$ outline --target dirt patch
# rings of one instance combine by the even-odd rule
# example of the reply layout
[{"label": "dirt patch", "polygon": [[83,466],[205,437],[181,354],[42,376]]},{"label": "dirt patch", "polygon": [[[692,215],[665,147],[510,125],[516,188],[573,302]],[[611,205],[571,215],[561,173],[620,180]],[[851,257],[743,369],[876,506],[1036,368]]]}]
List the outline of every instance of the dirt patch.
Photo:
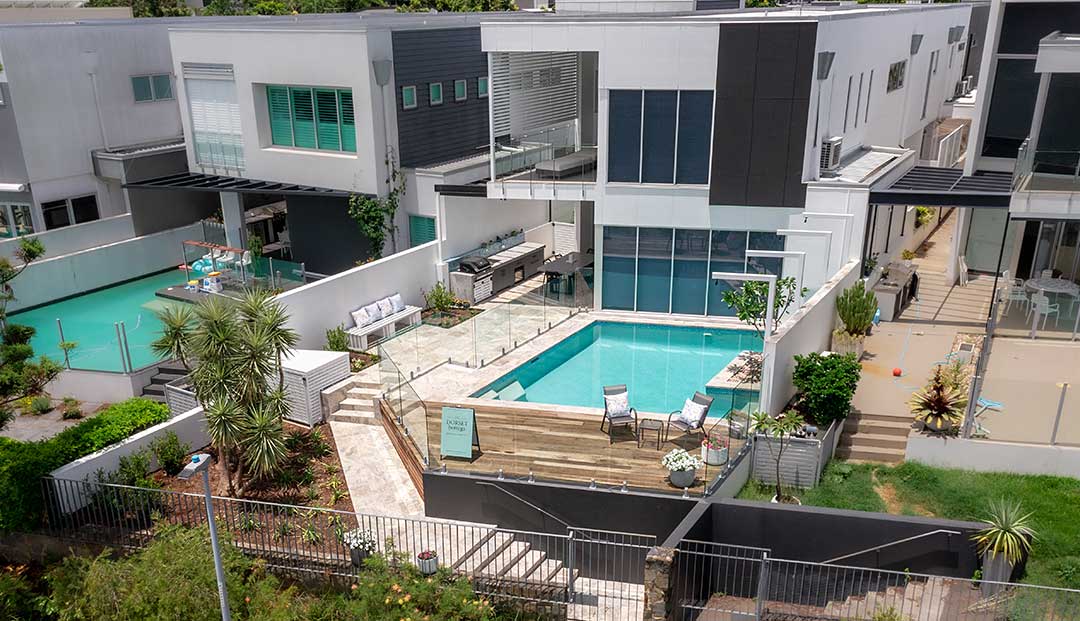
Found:
[{"label": "dirt patch", "polygon": [[480,313],[483,310],[475,308],[455,308],[447,311],[437,311],[430,309],[425,309],[422,313],[422,320],[424,324],[445,328],[449,328],[468,320]]},{"label": "dirt patch", "polygon": [[898,492],[893,484],[887,482],[883,483],[878,480],[876,472],[873,472],[872,479],[875,493],[881,498],[885,505],[887,513],[898,515],[905,514],[905,510],[909,510],[917,515],[927,517],[936,517],[931,512],[919,505],[909,505],[905,504],[900,500]]}]

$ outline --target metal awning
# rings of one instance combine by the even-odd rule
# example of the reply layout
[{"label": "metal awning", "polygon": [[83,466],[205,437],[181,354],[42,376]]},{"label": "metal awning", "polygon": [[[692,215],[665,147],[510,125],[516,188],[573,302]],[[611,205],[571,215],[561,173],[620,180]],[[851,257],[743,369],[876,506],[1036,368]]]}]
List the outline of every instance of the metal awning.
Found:
[{"label": "metal awning", "polygon": [[349,192],[318,187],[205,174],[201,173],[180,173],[161,177],[123,184],[123,188],[140,189],[189,190],[196,191],[281,194],[288,195],[314,195],[330,197],[349,197]]},{"label": "metal awning", "polygon": [[869,200],[871,204],[920,205],[932,207],[963,207],[1008,208],[1011,196],[1013,176],[1004,172],[976,171],[974,175],[967,176],[959,169],[916,166],[891,183],[872,186]]}]

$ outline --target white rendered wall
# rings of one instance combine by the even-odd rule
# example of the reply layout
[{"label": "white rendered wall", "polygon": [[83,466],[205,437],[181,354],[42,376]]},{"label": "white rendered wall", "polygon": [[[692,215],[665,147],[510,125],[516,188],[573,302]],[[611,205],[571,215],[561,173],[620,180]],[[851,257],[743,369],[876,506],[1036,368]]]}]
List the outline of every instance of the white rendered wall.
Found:
[{"label": "white rendered wall", "polygon": [[443,200],[443,216],[440,231],[444,260],[455,257],[474,249],[497,236],[504,236],[512,230],[533,228],[549,221],[549,202],[540,200],[493,200],[481,198],[445,196]]},{"label": "white rendered wall", "polygon": [[6,239],[0,242],[0,256],[5,256],[14,261],[13,257],[20,244],[20,239],[33,238],[39,239],[44,245],[46,250],[45,258],[55,257],[128,239],[134,236],[134,230],[130,214],[124,214],[118,216],[42,232],[15,239]]},{"label": "white rendered wall", "polygon": [[300,334],[298,348],[321,349],[325,344],[325,331],[342,324],[350,328],[353,324],[349,313],[360,307],[399,292],[407,305],[424,306],[423,292],[431,289],[436,281],[436,265],[438,258],[438,241],[428,243],[352,269],[283,293],[276,297],[289,316],[289,325]]},{"label": "white rendered wall", "polygon": [[1007,472],[1023,474],[1041,474],[1074,477],[1080,477],[1080,448],[1073,447],[953,438],[937,438],[914,434],[908,437],[905,459],[939,467],[964,469],[985,472]]}]

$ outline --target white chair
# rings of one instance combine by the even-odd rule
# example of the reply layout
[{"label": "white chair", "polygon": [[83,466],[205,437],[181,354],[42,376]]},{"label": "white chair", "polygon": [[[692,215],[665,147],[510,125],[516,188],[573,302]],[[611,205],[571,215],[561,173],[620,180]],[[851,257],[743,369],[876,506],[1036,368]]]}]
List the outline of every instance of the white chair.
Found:
[{"label": "white chair", "polygon": [[1030,307],[1030,301],[1025,291],[1021,280],[1019,285],[1015,282],[1006,279],[1004,287],[1005,291],[1005,295],[1004,299],[1007,303],[1003,316],[1007,316],[1011,308],[1012,302],[1019,302],[1029,315]]},{"label": "white chair", "polygon": [[1045,329],[1048,316],[1052,313],[1055,317],[1055,327],[1059,326],[1059,316],[1060,304],[1050,304],[1049,299],[1044,295],[1032,295],[1032,311],[1042,316],[1042,329]]},{"label": "white chair", "polygon": [[968,267],[966,263],[966,257],[962,255],[958,257],[959,283],[961,287],[966,287],[968,284]]}]

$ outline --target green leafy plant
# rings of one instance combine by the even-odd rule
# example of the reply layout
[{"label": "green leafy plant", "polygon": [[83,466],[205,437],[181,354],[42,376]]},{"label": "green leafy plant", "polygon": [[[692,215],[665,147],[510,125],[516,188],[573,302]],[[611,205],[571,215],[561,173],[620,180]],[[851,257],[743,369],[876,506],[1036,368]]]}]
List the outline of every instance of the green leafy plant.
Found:
[{"label": "green leafy plant", "polygon": [[946,380],[940,364],[935,369],[930,381],[925,387],[914,393],[909,403],[910,411],[915,415],[915,419],[928,431],[939,434],[954,432],[962,420],[968,401],[965,391],[949,384]]},{"label": "green leafy plant", "polygon": [[274,539],[278,541],[291,537],[294,531],[292,524],[286,521],[282,521],[274,528]]},{"label": "green leafy plant", "polygon": [[67,420],[78,419],[82,418],[81,403],[78,399],[69,396],[63,398],[61,407],[62,415],[62,419]]},{"label": "green leafy plant", "polygon": [[256,532],[262,529],[263,524],[256,516],[254,513],[247,512],[243,512],[238,521],[238,528],[240,532],[245,533]]},{"label": "green leafy plant", "polygon": [[191,450],[190,444],[182,443],[176,433],[169,431],[151,443],[150,448],[156,459],[159,466],[170,476],[174,476],[180,473],[187,463],[186,456]]},{"label": "green leafy plant", "polygon": [[904,249],[901,253],[901,258],[906,261],[910,261],[916,258],[917,254],[913,251],[908,249]]},{"label": "green leafy plant", "polygon": [[971,536],[979,554],[994,557],[1000,555],[1011,565],[1015,566],[1022,562],[1030,553],[1032,543],[1038,536],[1033,526],[1032,513],[1024,513],[1020,502],[1010,502],[1002,499],[990,503],[988,514],[982,521],[986,526]]},{"label": "green leafy plant", "polygon": [[463,302],[454,296],[446,286],[441,282],[436,282],[432,289],[424,293],[425,303],[428,308],[439,313],[446,313],[455,308],[462,306]]},{"label": "green leafy plant", "polygon": [[773,417],[764,412],[758,411],[751,416],[751,427],[754,432],[763,434],[767,438],[771,440],[768,444],[775,463],[775,496],[778,503],[795,504],[799,501],[793,496],[785,494],[782,489],[781,469],[782,457],[794,434],[802,430],[805,425],[805,421],[800,413],[792,410]]},{"label": "green leafy plant", "polygon": [[323,534],[313,522],[308,522],[303,525],[300,530],[300,537],[301,541],[309,545],[316,546],[322,542],[323,538]]},{"label": "green leafy plant", "polygon": [[388,148],[387,156],[385,161],[388,172],[386,181],[387,193],[384,197],[354,194],[350,196],[348,202],[348,212],[371,244],[371,252],[374,258],[381,258],[387,236],[391,239],[392,252],[397,252],[394,220],[400,201],[406,190],[406,177],[399,169],[392,148]]},{"label": "green leafy plant", "polygon": [[250,251],[253,258],[262,256],[264,244],[264,240],[261,235],[256,234],[248,235],[247,244],[247,250]]},{"label": "green leafy plant", "polygon": [[836,299],[837,314],[844,325],[844,331],[851,336],[864,336],[872,325],[874,316],[878,308],[878,304],[876,296],[873,292],[866,289],[864,281],[859,280],[843,291]]},{"label": "green leafy plant", "polygon": [[[765,338],[769,286],[768,282],[746,281],[741,287],[725,291],[722,295],[722,301],[735,311],[737,318],[752,327],[760,338]],[[791,307],[808,290],[804,288],[799,290],[794,277],[785,277],[776,279],[776,288],[773,309],[773,318],[774,326],[779,325]]]},{"label": "green leafy plant", "polygon": [[343,352],[349,351],[349,339],[344,325],[339,325],[326,331],[326,344],[324,349],[328,351]]},{"label": "green leafy plant", "polygon": [[865,278],[871,275],[878,264],[878,253],[874,253],[873,255],[863,258],[862,275]]},{"label": "green leafy plant", "polygon": [[31,413],[35,415],[42,415],[49,412],[53,409],[50,398],[45,395],[37,395],[31,399],[30,406]]},{"label": "green leafy plant", "polygon": [[823,429],[833,422],[845,418],[849,413],[852,399],[859,382],[862,367],[854,354],[838,354],[824,355],[815,352],[805,355],[796,355],[794,359],[796,363],[792,378],[792,382],[799,392],[795,406],[803,416]]},{"label": "green leafy plant", "polygon": [[934,218],[934,210],[929,207],[923,206],[916,206],[915,227],[917,229],[929,223]]},{"label": "green leafy plant", "polygon": [[906,621],[905,617],[895,607],[889,606],[891,607],[875,609],[871,617],[871,621]]}]

